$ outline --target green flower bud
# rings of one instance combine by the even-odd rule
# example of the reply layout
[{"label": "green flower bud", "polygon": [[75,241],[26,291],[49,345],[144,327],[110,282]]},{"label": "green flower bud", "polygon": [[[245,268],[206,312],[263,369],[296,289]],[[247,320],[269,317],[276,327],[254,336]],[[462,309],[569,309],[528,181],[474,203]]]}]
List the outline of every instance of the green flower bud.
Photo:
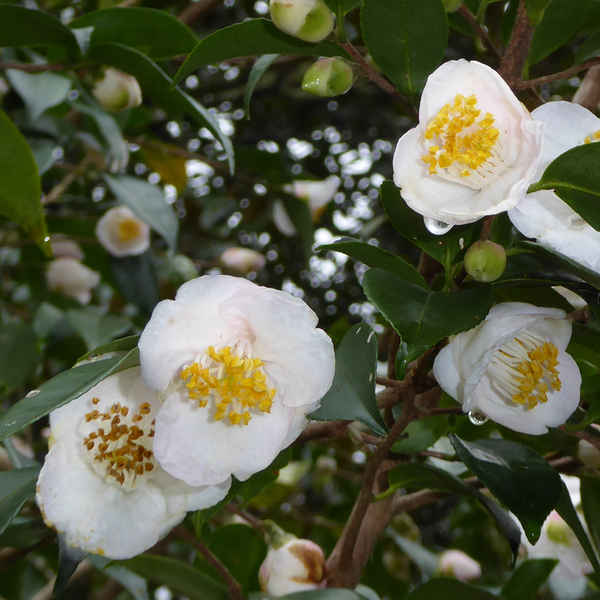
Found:
[{"label": "green flower bud", "polygon": [[302,89],[305,91],[321,97],[329,97],[344,94],[351,88],[355,78],[354,72],[350,64],[343,59],[335,57],[322,59],[313,64],[306,72],[303,78],[302,85]]},{"label": "green flower bud", "polygon": [[323,0],[270,0],[270,12],[273,22],[279,29],[288,34],[308,42],[318,42],[326,38],[332,32],[334,25],[334,19],[333,14]]},{"label": "green flower bud", "polygon": [[478,241],[470,247],[465,255],[464,262],[465,269],[470,276],[477,281],[485,283],[494,281],[500,277],[504,271],[506,266],[506,255],[503,247],[488,241]]},{"label": "green flower bud", "polygon": [[463,3],[463,0],[442,0],[443,5],[447,13],[451,13],[457,11]]},{"label": "green flower bud", "polygon": [[132,108],[140,105],[142,101],[142,93],[139,84],[135,78],[112,67],[108,67],[104,71],[102,78],[97,80],[92,89],[92,93],[101,106],[106,110],[112,112],[119,112],[129,108]]}]

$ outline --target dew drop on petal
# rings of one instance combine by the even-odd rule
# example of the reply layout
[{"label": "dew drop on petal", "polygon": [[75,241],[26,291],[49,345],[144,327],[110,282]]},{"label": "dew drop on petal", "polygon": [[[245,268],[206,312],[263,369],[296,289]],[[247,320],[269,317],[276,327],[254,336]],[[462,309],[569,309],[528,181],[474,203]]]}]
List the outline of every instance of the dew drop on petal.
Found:
[{"label": "dew drop on petal", "polygon": [[33,397],[40,393],[41,390],[37,389],[33,389],[35,390],[32,390],[28,393],[27,393],[25,397],[28,398]]},{"label": "dew drop on petal", "polygon": [[469,411],[467,415],[470,421],[473,425],[480,426],[486,424],[489,419],[488,417],[481,413],[477,411]]},{"label": "dew drop on petal", "polygon": [[453,225],[434,219],[424,217],[424,224],[429,232],[435,235],[443,235],[452,229]]}]

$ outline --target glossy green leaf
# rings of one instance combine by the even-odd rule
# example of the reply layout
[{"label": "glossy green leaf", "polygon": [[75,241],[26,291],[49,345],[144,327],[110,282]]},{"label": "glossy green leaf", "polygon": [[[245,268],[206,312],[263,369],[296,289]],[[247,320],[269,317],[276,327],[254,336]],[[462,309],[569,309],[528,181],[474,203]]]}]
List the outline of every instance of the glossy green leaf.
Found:
[{"label": "glossy green leaf", "polygon": [[357,593],[347,589],[325,588],[327,589],[303,591],[279,596],[270,595],[259,592],[251,592],[249,595],[249,600],[301,600],[365,600],[364,597]]},{"label": "glossy green leaf", "polygon": [[312,247],[314,240],[314,224],[309,206],[305,201],[291,194],[281,192],[280,197],[286,212],[301,238],[306,260],[312,255]]},{"label": "glossy green leaf", "polygon": [[525,0],[525,6],[527,14],[531,23],[534,27],[538,26],[542,20],[546,9],[551,0]]},{"label": "glossy green leaf", "polygon": [[590,59],[596,56],[600,53],[600,29],[583,41],[583,42],[579,47],[575,55],[575,64],[579,64],[588,59]]},{"label": "glossy green leaf", "polygon": [[38,390],[33,391],[0,416],[0,440],[18,431],[25,426],[39,419],[59,407],[80,396],[109,375],[139,364],[137,348],[120,357],[101,360],[78,366],[63,372],[41,385]]},{"label": "glossy green leaf", "polygon": [[29,146],[23,136],[4,111],[0,110],[0,214],[20,225],[35,241],[49,257],[50,248],[48,235],[41,202],[41,186],[36,163]]},{"label": "glossy green leaf", "polygon": [[136,348],[140,337],[140,335],[134,335],[119,339],[100,345],[80,358],[80,361],[94,357],[94,358],[108,353],[119,352],[128,352]]},{"label": "glossy green leaf", "polygon": [[35,495],[37,478],[39,473],[40,466],[0,472],[0,534],[3,532],[21,508],[24,503]]},{"label": "glossy green leaf", "polygon": [[281,153],[273,153],[255,148],[242,146],[236,148],[236,163],[246,172],[259,176],[269,183],[282,185],[293,181],[291,174]]},{"label": "glossy green leaf", "polygon": [[9,322],[0,325],[0,384],[3,384],[8,392],[20,387],[32,376],[40,359],[37,347],[37,339],[33,328],[30,324],[21,322]]},{"label": "glossy green leaf", "polygon": [[411,265],[399,257],[379,247],[357,240],[350,238],[342,238],[333,243],[320,246],[318,250],[331,250],[343,253],[358,261],[363,263],[370,267],[382,269],[388,271],[409,282],[424,288],[428,289],[427,283],[416,269]]},{"label": "glossy green leaf", "polygon": [[152,252],[149,250],[138,256],[116,257],[110,257],[110,266],[113,279],[125,298],[137,306],[145,314],[149,316],[160,299],[159,280],[154,258]]},{"label": "glossy green leaf", "polygon": [[361,12],[361,21],[363,36],[368,50],[375,62],[399,89],[411,95],[423,87],[427,78],[441,63],[446,49],[448,37],[448,27],[446,13],[440,0],[365,0]]},{"label": "glossy green leaf", "polygon": [[79,53],[79,48],[75,37],[69,28],[62,23],[58,18],[47,12],[41,10],[25,8],[14,4],[2,3],[0,7],[0,47],[40,47],[58,45],[64,46],[72,58],[76,58]]},{"label": "glossy green leaf", "polygon": [[38,519],[22,520],[18,523],[16,518],[11,523],[0,536],[0,548],[25,548],[33,545],[46,537],[54,535],[54,532],[45,525],[42,518]]},{"label": "glossy green leaf", "polygon": [[502,589],[501,596],[507,600],[533,600],[540,588],[545,583],[558,561],[553,559],[539,559],[535,560],[526,560],[514,571],[509,580]]},{"label": "glossy green leaf", "polygon": [[581,501],[586,523],[596,548],[600,548],[600,478],[584,475],[581,479]]},{"label": "glossy green leaf", "polygon": [[175,84],[179,82],[187,75],[203,66],[245,56],[254,56],[267,54],[304,55],[321,56],[325,57],[338,56],[349,58],[348,54],[336,44],[329,42],[322,42],[315,44],[305,42],[281,32],[270,20],[258,18],[245,21],[216,31],[205,38],[195,47],[179,70],[174,79]]},{"label": "glossy green leaf", "polygon": [[59,146],[55,141],[35,138],[28,138],[27,140],[38,168],[39,175],[42,175],[50,169],[56,162],[55,154],[56,150]]},{"label": "glossy green leaf", "polygon": [[150,598],[148,591],[148,582],[142,577],[123,567],[110,564],[110,560],[99,555],[89,554],[85,559],[97,568],[101,569],[112,579],[119,583],[130,592],[135,600],[149,600]]},{"label": "glossy green leaf", "polygon": [[600,583],[600,564],[596,553],[574,507],[568,490],[564,482],[561,481],[562,487],[562,492],[558,503],[555,509],[572,530],[575,534],[586,554],[593,568],[595,573],[594,577],[596,584]]},{"label": "glossy green leaf", "polygon": [[158,585],[163,585],[167,587],[173,592],[194,600],[230,600],[227,590],[210,578],[179,560],[148,554],[143,554],[127,560],[114,562],[116,566],[122,566]]},{"label": "glossy green leaf", "polygon": [[531,65],[539,62],[571,39],[582,25],[590,7],[591,0],[556,0],[552,0],[544,12],[542,20],[535,30],[529,53],[528,61]]},{"label": "glossy green leaf", "polygon": [[447,579],[433,579],[418,587],[402,599],[405,600],[431,600],[441,598],[444,600],[499,600],[496,596],[487,591],[482,589],[455,579]]},{"label": "glossy green leaf", "polygon": [[275,61],[279,56],[279,54],[266,54],[266,55],[259,57],[253,65],[249,75],[244,97],[244,111],[247,119],[250,119],[250,103],[252,95],[259,81],[267,70]]},{"label": "glossy green leaf", "polygon": [[330,9],[334,13],[332,14],[337,14],[338,2],[341,2],[342,6],[343,13],[346,14],[358,7],[363,3],[363,0],[325,0],[325,2]]},{"label": "glossy green leaf", "polygon": [[386,435],[387,428],[380,415],[375,396],[375,384],[377,363],[377,338],[370,326],[366,324],[357,324],[347,332],[336,352],[336,368],[333,385],[321,401],[321,407],[309,415],[311,419],[324,421],[335,420],[355,420],[363,423],[380,435]]},{"label": "glossy green leaf", "polygon": [[391,223],[401,235],[440,263],[444,263],[447,251],[453,259],[461,252],[469,248],[472,243],[478,239],[480,224],[476,224],[452,228],[449,233],[439,236],[430,233],[424,226],[423,217],[411,209],[401,197],[399,188],[392,181],[388,180],[381,184],[380,191],[380,198],[386,213]]},{"label": "glossy green leaf", "polygon": [[162,188],[151,184],[144,180],[127,175],[120,175],[114,176],[105,174],[104,179],[111,191],[119,201],[127,206],[141,219],[164,238],[172,249],[176,246],[178,230],[178,221],[172,206],[167,203]]},{"label": "glossy green leaf", "polygon": [[109,42],[115,42],[139,51],[154,59],[161,59],[190,53],[199,41],[188,26],[174,16],[166,12],[150,8],[134,7],[121,8],[116,7],[90,12],[72,21],[69,25],[71,29],[81,29],[93,27],[89,43],[90,48]]},{"label": "glossy green leaf", "polygon": [[145,55],[133,49],[117,43],[105,43],[94,47],[90,52],[90,57],[128,73],[136,78],[145,94],[161,107],[173,118],[177,118],[186,114],[202,127],[206,127],[215,137],[225,151],[231,174],[234,169],[234,153],[231,141],[221,130],[215,117],[200,103],[177,87],[172,89],[172,80],[158,65]]},{"label": "glossy green leaf", "polygon": [[398,547],[405,553],[408,558],[418,566],[422,574],[427,578],[432,577],[438,569],[439,558],[438,555],[430,551],[420,544],[398,534],[394,529],[390,527],[386,531],[386,535],[391,538]]},{"label": "glossy green leaf", "polygon": [[371,269],[365,273],[363,280],[363,288],[368,298],[392,325],[407,345],[405,361],[410,362],[424,351],[446,337],[472,328],[481,323],[491,308],[493,300],[493,292],[490,286],[482,286],[450,292],[431,292],[380,269]]},{"label": "glossy green leaf", "polygon": [[543,522],[558,502],[561,494],[561,481],[557,472],[538,454],[531,449],[518,443],[500,439],[486,439],[475,442],[467,442],[450,433],[450,439],[460,459],[479,479],[499,501],[518,517],[530,542],[535,543],[539,537]]},{"label": "glossy green leaf", "polygon": [[131,321],[127,318],[109,314],[103,314],[100,308],[95,306],[89,306],[85,308],[69,310],[65,312],[67,320],[71,325],[81,336],[84,340],[89,352],[100,346],[107,343],[124,334],[131,328]]},{"label": "glossy green leaf", "polygon": [[433,415],[435,416],[426,417],[413,421],[406,427],[403,437],[394,444],[392,451],[398,453],[404,453],[408,454],[423,451],[429,448],[445,433],[448,428],[448,419],[443,415]]}]

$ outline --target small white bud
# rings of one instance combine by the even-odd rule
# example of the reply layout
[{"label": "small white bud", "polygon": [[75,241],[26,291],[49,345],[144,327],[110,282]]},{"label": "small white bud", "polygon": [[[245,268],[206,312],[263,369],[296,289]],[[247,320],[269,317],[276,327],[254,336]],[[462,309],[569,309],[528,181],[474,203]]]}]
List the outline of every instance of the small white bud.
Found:
[{"label": "small white bud", "polygon": [[90,269],[75,259],[70,257],[62,257],[56,259],[49,263],[46,272],[46,279],[48,287],[52,291],[77,300],[80,304],[85,305],[89,303],[91,299],[91,289],[95,288],[100,282],[100,274]]},{"label": "small white bud", "polygon": [[84,259],[84,254],[79,244],[61,234],[56,234],[51,236],[51,242],[50,240],[53,255],[55,258],[66,257],[70,257],[80,261]]},{"label": "small white bud", "polygon": [[334,57],[332,58],[324,58],[314,63],[306,72],[303,78],[302,85],[302,89],[307,92],[322,97],[330,97],[340,95],[346,93],[353,85],[355,78],[354,70],[348,62],[340,58]]},{"label": "small white bud", "polygon": [[323,551],[318,545],[309,540],[293,538],[280,545],[272,545],[259,571],[259,579],[261,590],[265,593],[277,596],[285,595],[290,593],[324,588],[326,584],[326,569]]},{"label": "small white bud", "polygon": [[109,66],[104,71],[103,77],[95,82],[92,93],[101,106],[108,111],[113,112],[119,112],[129,108],[132,108],[140,105],[142,101],[142,93],[138,81],[132,76]]},{"label": "small white bud", "polygon": [[118,206],[107,211],[99,220],[94,231],[100,243],[111,255],[119,257],[139,255],[145,252],[150,246],[150,229],[147,223],[138,218],[130,209],[124,206]]},{"label": "small white bud", "polygon": [[448,550],[441,555],[438,565],[438,571],[443,575],[447,577],[453,577],[462,581],[471,581],[477,579],[481,576],[481,567],[479,563],[460,550]]},{"label": "small white bud", "polygon": [[270,0],[270,14],[275,26],[284,32],[301,40],[315,43],[323,40],[332,32],[334,25],[333,13],[322,0]]},{"label": "small white bud", "polygon": [[220,257],[219,261],[222,267],[226,270],[241,274],[246,274],[252,271],[258,272],[264,268],[266,264],[266,260],[264,256],[258,252],[247,248],[240,248],[232,247],[225,250]]}]

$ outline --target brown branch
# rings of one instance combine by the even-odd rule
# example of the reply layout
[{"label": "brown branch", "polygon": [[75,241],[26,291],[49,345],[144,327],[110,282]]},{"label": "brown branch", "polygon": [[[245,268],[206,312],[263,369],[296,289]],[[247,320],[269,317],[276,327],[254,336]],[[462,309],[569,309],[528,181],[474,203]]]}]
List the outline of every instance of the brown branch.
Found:
[{"label": "brown branch", "polygon": [[568,320],[574,323],[582,324],[586,324],[596,320],[589,306],[587,305],[577,309],[571,313],[566,316]]},{"label": "brown branch", "polygon": [[299,445],[314,439],[333,438],[346,437],[348,427],[351,421],[330,421],[328,422],[313,422],[308,425],[296,440],[293,445]]},{"label": "brown branch", "polygon": [[27,63],[5,62],[0,62],[0,70],[17,70],[32,73],[39,73],[51,71],[67,71],[75,68],[75,64],[33,64]]},{"label": "brown branch", "polygon": [[206,562],[214,568],[219,574],[225,583],[230,595],[233,600],[244,600],[244,595],[241,587],[222,562],[200,541],[183,527],[179,525],[172,530],[179,536],[183,538],[189,542],[204,558]]},{"label": "brown branch", "polygon": [[524,0],[520,0],[514,25],[507,50],[502,62],[499,73],[505,80],[511,88],[518,89],[523,80],[523,71],[529,52],[530,45],[533,38],[534,29],[531,25],[525,7]]},{"label": "brown branch", "polygon": [[453,406],[451,407],[440,407],[428,409],[419,410],[419,418],[437,415],[459,415],[463,414],[462,406]]},{"label": "brown branch", "polygon": [[363,74],[382,89],[388,93],[404,107],[411,118],[418,122],[418,113],[412,105],[388,80],[383,77],[370,65],[366,61],[360,52],[349,42],[339,44],[340,47],[347,51],[356,63],[361,69]]},{"label": "brown branch", "polygon": [[600,451],[600,439],[597,438],[580,430],[578,431],[569,431],[564,425],[558,428],[568,434],[573,435],[593,445],[596,449]]},{"label": "brown branch", "polygon": [[600,57],[598,57],[582,63],[573,67],[557,73],[519,82],[513,86],[517,89],[525,89],[539,86],[559,80],[568,79],[582,71],[600,65]]},{"label": "brown branch", "polygon": [[202,18],[212,11],[221,0],[200,0],[196,2],[192,2],[179,14],[178,19],[184,23],[190,25],[199,19]]},{"label": "brown branch", "polygon": [[92,153],[88,153],[77,167],[77,168],[67,174],[60,183],[55,186],[42,200],[42,205],[46,206],[58,200],[67,190],[77,178],[85,172],[85,171],[96,159]]},{"label": "brown branch", "polygon": [[491,232],[492,226],[496,215],[492,215],[484,218],[479,238],[480,240],[484,241],[488,240]]},{"label": "brown branch", "polygon": [[458,10],[458,13],[462,15],[467,20],[490,54],[498,63],[501,63],[502,57],[490,37],[486,29],[478,22],[476,18],[467,7],[463,3]]}]

